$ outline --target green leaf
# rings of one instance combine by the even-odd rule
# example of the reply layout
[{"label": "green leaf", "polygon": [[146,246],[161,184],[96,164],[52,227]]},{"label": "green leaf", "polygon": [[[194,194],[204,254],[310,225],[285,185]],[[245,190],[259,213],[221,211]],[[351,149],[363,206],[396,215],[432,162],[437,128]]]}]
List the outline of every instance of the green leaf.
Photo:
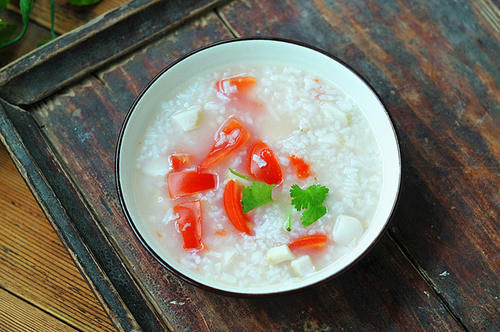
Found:
[{"label": "green leaf", "polygon": [[48,39],[41,42],[37,44],[37,48],[38,47],[42,46],[56,38],[57,36],[55,32],[55,0],[50,0],[50,5],[51,3],[50,10],[50,16],[51,24],[50,28],[51,34],[51,38]]},{"label": "green leaf", "polygon": [[251,186],[243,187],[242,190],[242,201],[241,201],[243,212],[245,214],[254,209],[258,207],[272,202],[272,190],[275,185],[269,185],[265,183],[254,182]]},{"label": "green leaf", "polygon": [[0,18],[0,44],[3,44],[9,41],[11,37],[14,33],[16,31],[17,27],[16,25],[12,24],[4,23]]},{"label": "green leaf", "polygon": [[327,187],[320,185],[312,185],[306,189],[302,189],[296,184],[290,188],[290,195],[292,198],[291,204],[299,211],[304,210],[301,218],[303,226],[308,226],[326,214],[327,210],[326,206],[322,205],[328,194],[329,190]]},{"label": "green leaf", "polygon": [[311,225],[313,223],[326,214],[327,210],[327,208],[323,205],[316,205],[318,206],[313,206],[304,211],[302,214],[301,221],[302,219],[302,225],[307,226]]},{"label": "green leaf", "polygon": [[20,0],[20,7],[23,23],[26,28],[29,21],[29,17],[33,8],[33,0]]},{"label": "green leaf", "polygon": [[27,28],[29,21],[29,16],[32,10],[33,0],[20,0],[20,4],[19,4],[21,12],[23,24],[22,30],[21,31],[16,38],[0,43],[0,48],[6,47],[15,43],[21,39],[24,35],[27,29]]},{"label": "green leaf", "polygon": [[322,204],[326,198],[328,194],[329,190],[327,187],[319,185],[313,185],[304,190],[295,184],[291,187],[290,192],[292,199],[292,204],[298,211],[309,208],[310,206],[314,206]]},{"label": "green leaf", "polygon": [[242,187],[242,201],[241,201],[243,213],[247,213],[252,210],[260,206],[273,202],[272,196],[272,192],[274,185],[268,185],[268,184],[256,181],[237,172],[229,168],[229,171],[236,176],[253,183],[251,186],[246,186]]},{"label": "green leaf", "polygon": [[69,3],[73,5],[80,6],[86,6],[95,4],[101,1],[102,0],[68,0]]},{"label": "green leaf", "polygon": [[56,38],[57,36],[55,32],[55,0],[51,0],[50,14],[51,26],[51,39],[48,39],[50,40],[43,42],[45,43]]},{"label": "green leaf", "polygon": [[6,9],[8,5],[10,1],[11,0],[0,0],[0,11],[5,9],[5,7]]}]

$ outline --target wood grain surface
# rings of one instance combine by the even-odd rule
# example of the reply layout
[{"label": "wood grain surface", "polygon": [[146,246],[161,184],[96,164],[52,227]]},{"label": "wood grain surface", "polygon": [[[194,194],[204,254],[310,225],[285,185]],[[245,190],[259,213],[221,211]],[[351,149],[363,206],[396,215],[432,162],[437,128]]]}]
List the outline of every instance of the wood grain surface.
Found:
[{"label": "wood grain surface", "polygon": [[[36,24],[30,24],[21,42],[19,42],[8,47],[0,49],[0,68],[1,68],[18,58],[37,48],[39,43],[50,38],[50,30]],[[7,10],[6,10],[1,12],[1,17],[3,21],[11,24],[15,24],[19,27],[17,33],[21,30],[22,24],[22,19],[20,14]]]},{"label": "wood grain surface", "polygon": [[[60,158],[72,172],[73,180],[81,190],[117,247],[122,250],[123,258],[155,300],[159,308],[175,330],[189,329],[196,330],[217,330],[232,329],[249,331],[271,329],[307,329],[314,330],[328,327],[337,328],[368,329],[372,328],[457,330],[462,328],[461,324],[441,301],[439,295],[408,259],[405,253],[400,250],[392,237],[386,236],[371,254],[352,270],[321,287],[302,294],[277,297],[273,299],[241,299],[222,297],[198,289],[178,280],[159,266],[138,243],[122,215],[115,193],[113,177],[109,170],[113,168],[113,150],[119,127],[129,106],[148,81],[167,63],[190,50],[217,40],[230,37],[229,33],[215,15],[208,16],[181,27],[171,34],[79,84],[34,107],[32,111]],[[364,319],[357,318],[360,312],[364,312]],[[361,304],[366,297],[372,300]],[[229,318],[225,313],[229,311],[233,314]],[[174,303],[185,302],[182,306]]]},{"label": "wood grain surface", "polygon": [[51,331],[76,329],[86,331],[110,331],[114,330],[110,321],[64,247],[26,186],[4,148],[0,146],[0,221],[2,229],[0,236],[0,330],[12,331],[17,330]]},{"label": "wood grain surface", "polygon": [[[94,71],[99,67],[133,50],[147,41],[159,36],[189,18],[198,15],[222,0],[175,0],[167,1],[131,0],[123,5],[95,19],[92,23],[83,26],[59,37],[27,55],[9,64],[0,71],[0,97],[13,104],[21,105],[34,103],[54,92]],[[25,90],[24,86],[31,86]],[[50,80],[45,79],[50,76]]]},{"label": "wood grain surface", "polygon": [[[382,97],[398,129],[405,168],[404,191],[391,233],[428,281],[443,298],[464,326],[472,330],[482,330],[500,326],[498,295],[500,288],[499,188],[500,182],[500,69],[498,60],[500,35],[490,32],[498,30],[499,10],[488,1],[452,3],[445,1],[430,1],[411,3],[400,1],[352,1],[346,3],[315,0],[311,2],[273,1],[233,2],[220,11],[237,36],[264,34],[297,39],[317,45],[346,61],[364,76]],[[243,20],[250,14],[256,19]],[[485,16],[483,12],[492,13],[493,17]]]},{"label": "wood grain surface", "polygon": [[[168,34],[157,36],[139,49],[92,73],[71,86],[27,107],[30,115],[23,113],[15,125],[28,134],[42,132],[49,143],[41,154],[58,160],[72,184],[59,186],[61,179],[54,182],[60,196],[76,187],[92,216],[88,222],[96,221],[146,297],[171,329],[201,331],[224,330],[252,331],[269,330],[471,330],[498,330],[500,323],[498,296],[500,285],[499,193],[500,177],[500,87],[498,9],[491,1],[444,1],[430,0],[423,2],[385,1],[256,1],[234,1],[202,16],[195,16]],[[324,49],[341,58],[362,74],[382,97],[399,133],[404,169],[402,197],[390,230],[370,253],[351,270],[321,286],[299,294],[257,299],[228,298],[201,290],[183,282],[163,269],[138,242],[122,215],[114,188],[113,155],[119,127],[134,98],[160,69],[181,55],[217,40],[251,35],[270,35],[303,41]],[[53,92],[48,85],[26,100],[33,101]],[[42,168],[49,182],[62,176]],[[23,79],[32,79],[48,68],[40,65],[38,74],[26,74]],[[23,138],[33,153],[36,143],[30,137]],[[70,209],[71,198],[63,197],[62,203]],[[3,93],[8,98],[18,87]],[[157,20],[161,13],[148,12]],[[79,198],[74,198],[75,204],[82,204]]]},{"label": "wood grain surface", "polygon": [[[66,33],[87,23],[93,19],[113,9],[126,2],[128,0],[102,0],[97,4],[86,6],[77,6],[73,5],[66,0],[55,0],[55,31],[59,34]],[[41,26],[50,28],[50,4],[51,0],[37,0],[33,2],[33,10],[29,18]],[[9,8],[18,12],[19,12],[19,3],[16,1],[11,1]]]},{"label": "wood grain surface", "polygon": [[14,296],[2,289],[0,289],[0,329],[7,331],[73,331],[77,331],[77,330],[68,325],[67,325],[47,314],[41,310],[25,302],[18,297]]},{"label": "wood grain surface", "polygon": [[[4,103],[0,99],[0,139],[7,147],[9,152],[20,172],[25,178],[58,234],[64,240],[70,254],[86,277],[91,287],[96,293],[104,309],[118,329],[124,331],[139,330],[139,325],[146,330],[160,330],[163,324],[159,323],[159,317],[151,310],[149,302],[125,268],[91,213],[87,210],[80,199],[80,193],[67,178],[65,171],[51,150],[45,138],[29,113],[17,107]],[[24,133],[22,139],[15,130]],[[28,150],[26,146],[35,147]],[[131,313],[131,309],[135,312],[136,316]]]}]

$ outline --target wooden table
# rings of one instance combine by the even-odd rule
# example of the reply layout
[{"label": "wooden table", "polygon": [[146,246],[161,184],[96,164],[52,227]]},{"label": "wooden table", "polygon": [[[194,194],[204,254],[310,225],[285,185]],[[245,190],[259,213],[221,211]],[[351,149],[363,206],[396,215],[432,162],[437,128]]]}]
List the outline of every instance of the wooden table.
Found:
[{"label": "wooden table", "polygon": [[[4,231],[0,233],[0,313],[0,331],[34,330],[39,331],[113,331],[115,328],[59,238],[42,211],[9,157],[4,147],[0,145],[0,226]],[[18,43],[10,47],[0,50],[0,68],[36,48],[39,43],[50,38],[50,0],[35,1],[30,24],[24,38]],[[66,1],[56,0],[56,33],[63,34],[120,5],[125,0],[106,0],[97,5],[78,9],[67,5]],[[2,20],[22,26],[18,3],[11,2],[8,10],[1,13]]]},{"label": "wooden table", "polygon": [[[411,4],[403,1],[246,1],[183,1],[155,2],[135,0],[79,30],[73,30],[29,56],[0,70],[0,136],[52,223],[118,329],[225,330],[449,330],[492,331],[500,329],[499,297],[500,241],[499,237],[500,129],[500,11],[491,0],[426,1]],[[160,69],[181,55],[217,40],[254,35],[285,37],[311,43],[345,60],[370,82],[383,99],[399,133],[403,163],[403,187],[400,202],[390,228],[373,250],[351,270],[319,287],[300,294],[246,299],[224,297],[192,287],[164,270],[138,242],[119,209],[113,178],[113,153],[118,129],[134,98]]]},{"label": "wooden table", "polygon": [[0,222],[2,230],[0,237],[0,331],[24,330],[51,331],[73,330],[94,331],[114,331],[111,322],[80,273],[25,184],[3,146],[0,146]]}]

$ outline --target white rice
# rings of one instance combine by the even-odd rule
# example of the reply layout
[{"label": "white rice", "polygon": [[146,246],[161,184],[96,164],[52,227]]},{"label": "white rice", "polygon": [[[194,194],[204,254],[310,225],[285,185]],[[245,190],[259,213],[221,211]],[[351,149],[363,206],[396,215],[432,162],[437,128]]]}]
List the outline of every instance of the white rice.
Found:
[{"label": "white rice", "polygon": [[[137,194],[144,218],[140,223],[163,256],[176,260],[204,278],[239,286],[256,286],[267,285],[297,278],[292,272],[288,261],[273,266],[264,258],[270,248],[281,245],[306,234],[325,233],[329,236],[328,249],[312,257],[317,270],[331,263],[347,252],[356,242],[347,247],[338,246],[331,238],[336,216],[344,214],[358,218],[365,230],[369,225],[379,198],[382,170],[378,148],[368,123],[353,101],[340,90],[325,79],[304,72],[300,69],[274,64],[244,64],[210,72],[202,73],[158,105],[158,114],[152,121],[141,142],[141,151],[137,158]],[[272,148],[283,169],[284,182],[273,190],[273,198],[280,202],[259,207],[250,213],[256,236],[248,236],[237,232],[227,218],[222,203],[223,192],[228,166],[246,174],[246,149],[240,149],[231,158],[210,169],[220,174],[218,189],[192,196],[202,201],[204,241],[210,251],[193,252],[182,250],[182,238],[175,228],[175,216],[172,211],[174,203],[168,195],[164,176],[168,171],[168,156],[174,152],[185,151],[196,156],[200,162],[213,144],[214,134],[223,122],[235,112],[223,97],[218,96],[214,87],[217,80],[243,73],[257,78],[254,94],[266,105],[262,113],[247,112],[236,116],[252,131],[253,136],[261,139]],[[328,213],[308,228],[300,224],[300,213],[292,209],[292,232],[285,231],[285,218],[290,205],[289,189],[293,183],[304,187],[319,183],[331,189],[326,201]],[[171,119],[171,114],[199,106],[202,110],[200,128],[185,133]],[[311,165],[313,176],[306,179],[298,179],[287,158],[292,154],[301,157]],[[226,230],[227,236],[215,235],[222,230]]]}]

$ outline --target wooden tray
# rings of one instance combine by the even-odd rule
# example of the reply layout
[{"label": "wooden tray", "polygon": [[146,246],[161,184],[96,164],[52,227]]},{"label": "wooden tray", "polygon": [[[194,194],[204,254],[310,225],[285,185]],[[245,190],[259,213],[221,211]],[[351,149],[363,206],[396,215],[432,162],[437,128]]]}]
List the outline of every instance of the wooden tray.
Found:
[{"label": "wooden tray", "polygon": [[[344,3],[318,0],[310,1],[156,1],[134,0],[63,36],[0,70],[0,137],[53,225],[119,330],[248,331],[293,330],[297,331],[362,330],[497,330],[500,326],[499,299],[499,271],[500,99],[500,70],[498,65],[500,13],[490,0],[444,2],[436,0],[414,3],[399,1],[351,1]],[[404,166],[403,190],[399,207],[389,230],[373,250],[351,270],[319,287],[298,294],[260,298],[237,298],[220,296],[186,284],[162,268],[138,242],[120,210],[114,183],[114,149],[120,125],[135,97],[158,71],[182,54],[219,40],[256,35],[274,36],[304,41],[328,51],[349,63],[373,85],[386,104],[399,133]]]}]

